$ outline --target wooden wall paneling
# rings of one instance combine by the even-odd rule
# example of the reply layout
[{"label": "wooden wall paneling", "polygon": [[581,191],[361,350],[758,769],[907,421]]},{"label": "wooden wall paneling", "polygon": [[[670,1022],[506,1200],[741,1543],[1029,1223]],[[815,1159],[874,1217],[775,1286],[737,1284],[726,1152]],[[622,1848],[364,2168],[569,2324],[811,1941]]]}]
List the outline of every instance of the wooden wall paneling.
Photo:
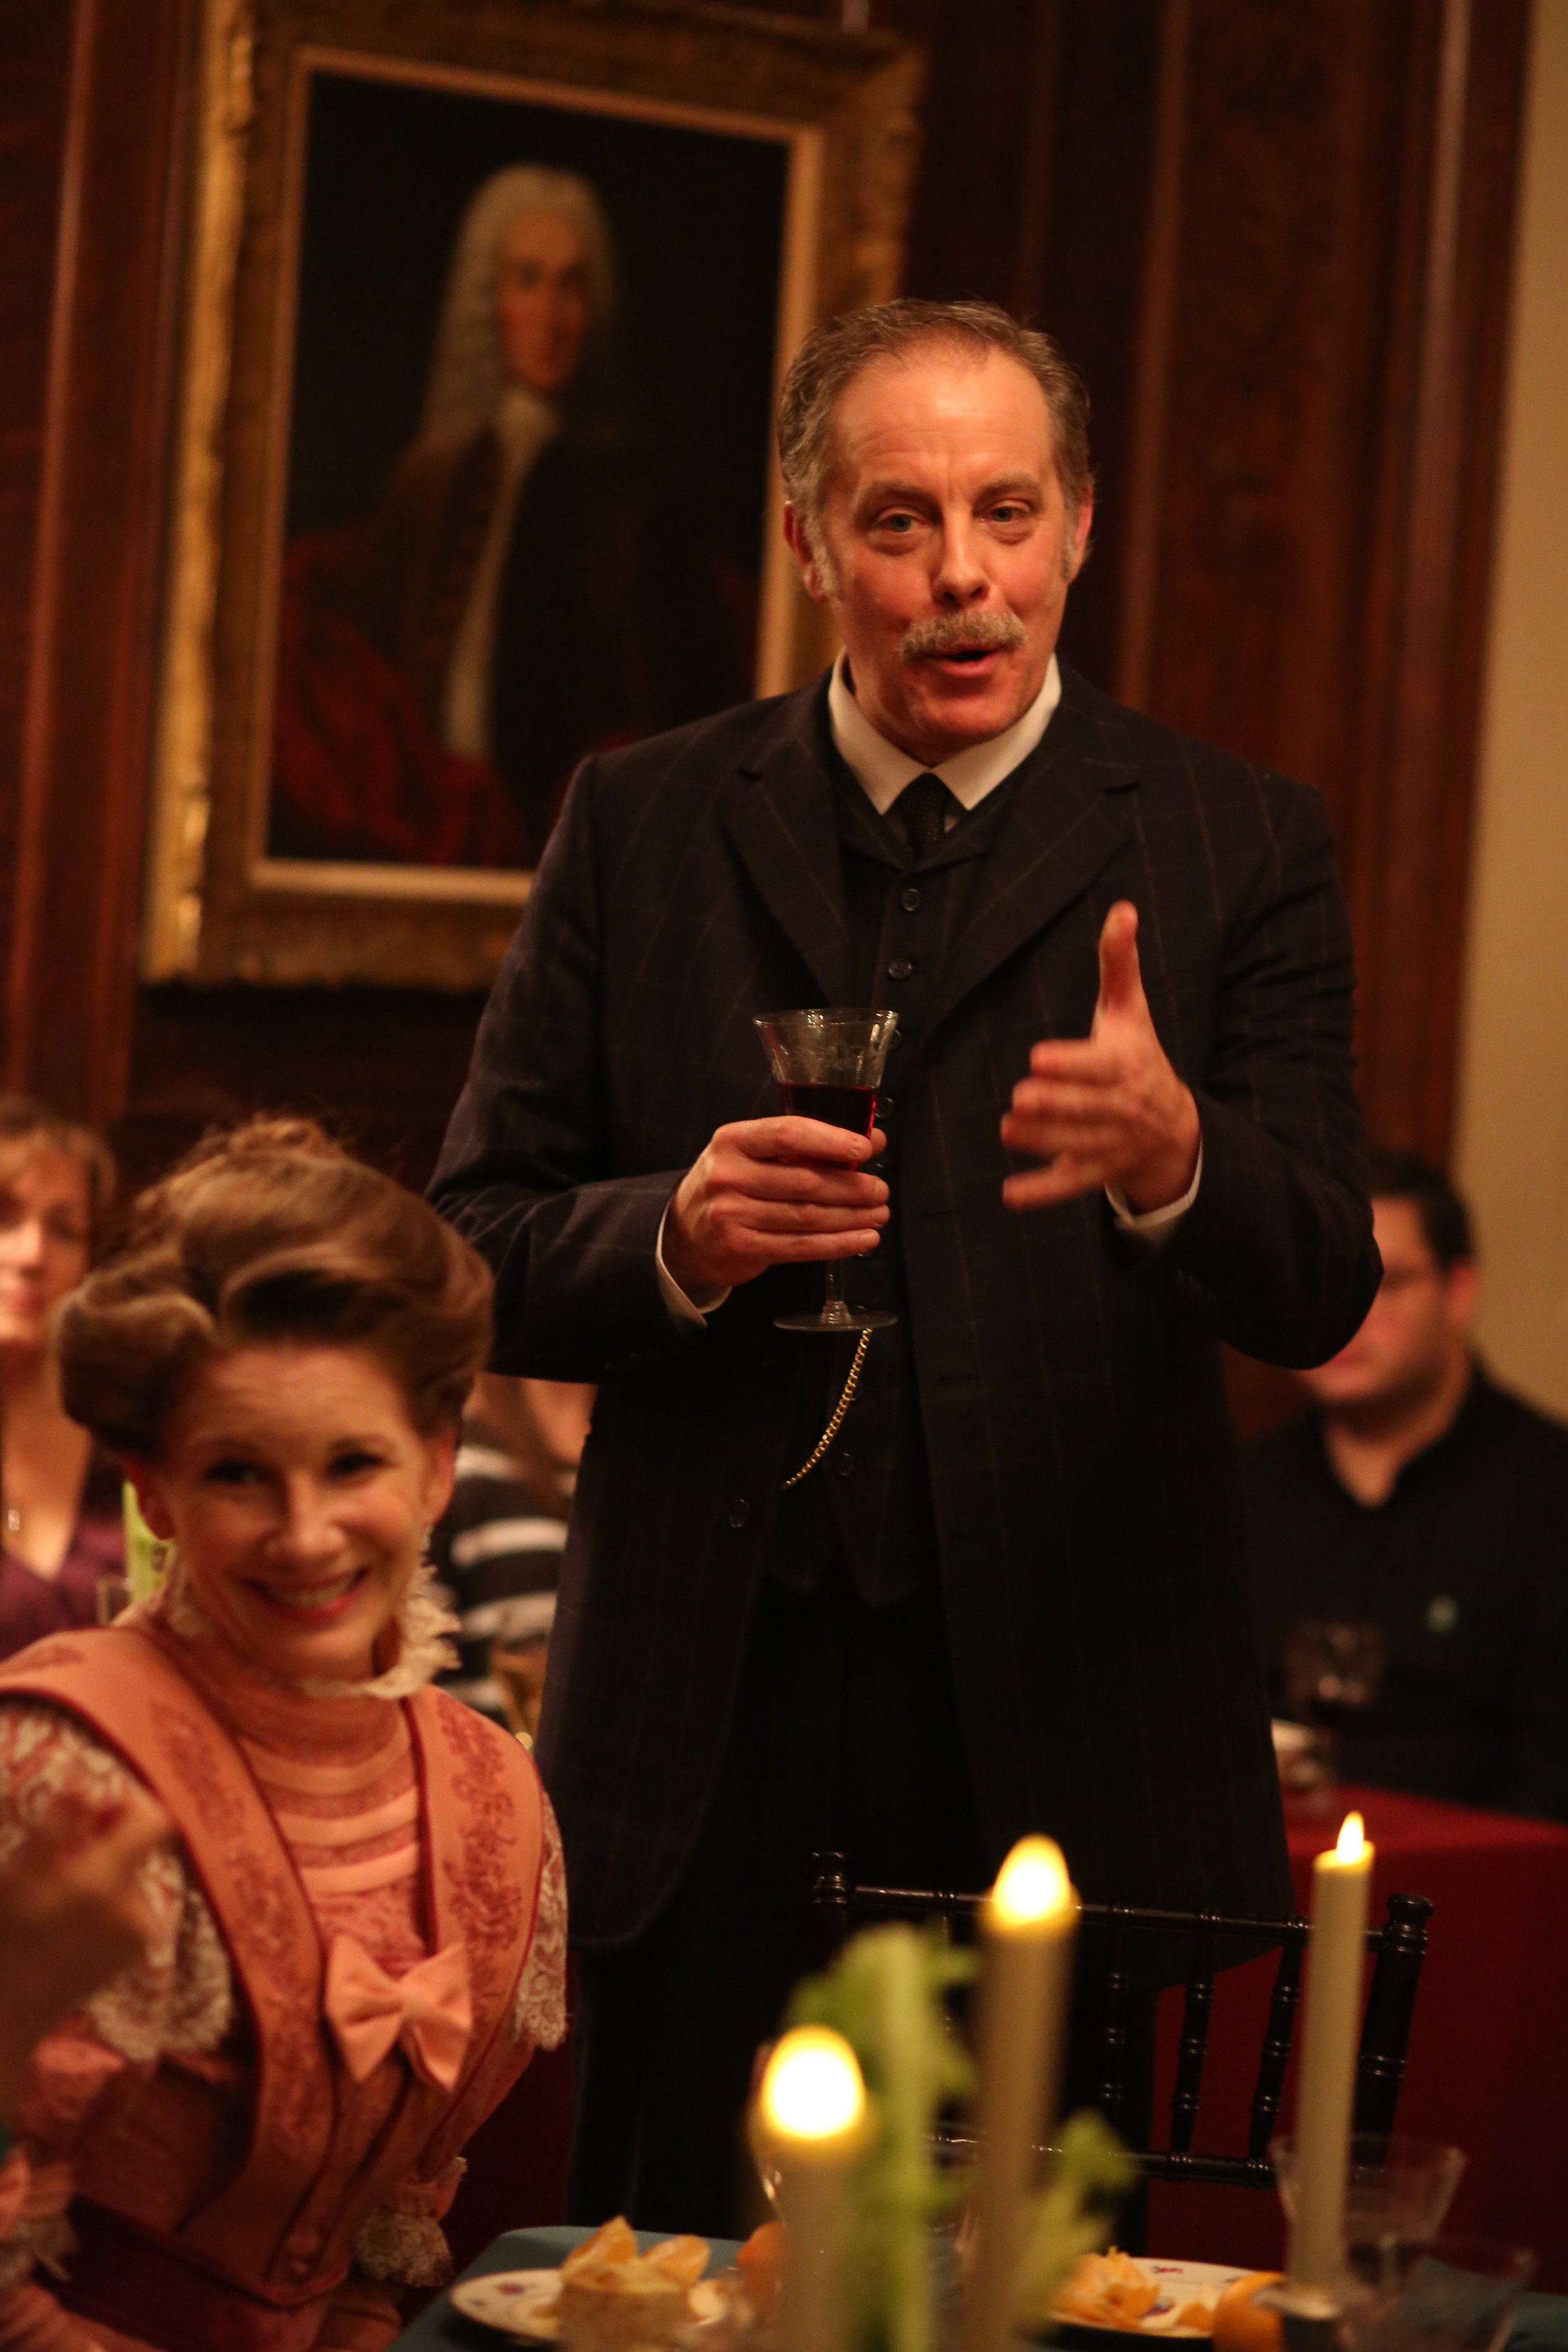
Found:
[{"label": "wooden wall paneling", "polygon": [[7,933],[14,880],[32,611],[45,404],[72,26],[68,5],[40,6],[37,0],[0,0],[0,251],[5,258],[0,279],[0,906]]},{"label": "wooden wall paneling", "polygon": [[1363,1096],[1375,1133],[1443,1159],[1448,1149],[1495,496],[1528,11],[1523,0],[1435,0],[1418,15],[1428,121],[1411,127],[1399,241],[1405,273],[1398,394],[1385,405],[1380,457],[1381,499],[1373,512],[1376,610],[1369,625],[1359,732],[1352,757],[1356,816],[1346,863],[1363,980],[1361,1037]]},{"label": "wooden wall paneling", "polygon": [[1140,709],[1148,705],[1152,659],[1163,474],[1186,151],[1187,77],[1192,39],[1192,0],[1166,0],[1160,32],[1147,193],[1148,210],[1131,372],[1136,390],[1131,399],[1124,450],[1127,521],[1120,554],[1120,609],[1114,689],[1120,700]]},{"label": "wooden wall paneling", "polygon": [[483,999],[427,990],[353,988],[269,989],[237,984],[210,988],[171,986],[143,991],[138,1017],[133,1079],[128,1108],[114,1126],[114,1141],[132,1181],[152,1175],[206,1127],[264,1109],[301,1111],[321,1118],[346,1140],[416,1188],[426,1182],[465,1073]]},{"label": "wooden wall paneling", "polygon": [[9,980],[7,1079],[103,1120],[123,1101],[131,1026],[168,428],[174,280],[170,180],[189,30],[186,0],[77,0],[55,286]]},{"label": "wooden wall paneling", "polygon": [[1476,10],[1471,0],[1168,0],[1157,202],[1180,215],[1152,225],[1134,431],[1136,524],[1127,545],[1121,690],[1176,725],[1321,784],[1334,814],[1362,959],[1363,1093],[1374,1128],[1442,1150],[1447,1136],[1468,831],[1524,26],[1522,0]]},{"label": "wooden wall paneling", "polygon": [[1147,283],[1161,58],[1168,12],[1158,0],[1068,0],[1055,10],[1054,108],[1046,217],[1033,252],[1021,252],[1018,305],[1055,336],[1089,383],[1097,497],[1091,558],[1069,597],[1062,641],[1064,653],[1097,684],[1114,692],[1124,627],[1126,537],[1136,511],[1131,449],[1143,289]]},{"label": "wooden wall paneling", "polygon": [[[1125,642],[1121,690],[1173,724],[1330,786],[1323,730],[1341,583],[1342,382],[1358,358],[1345,297],[1357,252],[1381,247],[1376,191],[1368,184],[1363,97],[1373,31],[1391,12],[1356,0],[1319,0],[1309,9],[1268,0],[1190,0],[1183,41],[1168,37],[1163,58],[1164,148],[1181,146],[1175,189],[1163,194],[1180,218],[1151,237],[1145,364],[1140,371],[1135,442],[1148,473],[1129,560],[1128,601],[1141,625]],[[1180,131],[1170,126],[1172,86],[1179,81]]]},{"label": "wooden wall paneling", "polygon": [[1018,299],[1020,267],[1027,268],[1037,232],[1033,206],[1044,204],[1052,127],[1052,48],[1058,0],[988,0],[983,16],[942,0],[900,0],[874,13],[876,23],[921,43],[927,57],[927,92],[921,164],[911,209],[905,284],[908,293],[935,299],[984,299],[1008,305]]}]

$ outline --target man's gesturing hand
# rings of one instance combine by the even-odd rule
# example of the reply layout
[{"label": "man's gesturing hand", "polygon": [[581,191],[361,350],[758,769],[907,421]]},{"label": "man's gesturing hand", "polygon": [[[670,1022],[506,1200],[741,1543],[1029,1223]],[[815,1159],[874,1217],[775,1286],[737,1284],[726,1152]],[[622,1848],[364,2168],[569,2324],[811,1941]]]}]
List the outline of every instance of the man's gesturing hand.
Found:
[{"label": "man's gesturing hand", "polygon": [[1013,1207],[1043,1206],[1110,1185],[1120,1189],[1135,1211],[1149,1212],[1182,1199],[1197,1170],[1200,1122],[1193,1095],[1176,1076],[1156,1036],[1142,983],[1137,949],[1138,912],[1129,901],[1112,906],[1100,936],[1100,991],[1089,1039],[1038,1043],[1030,1054],[1030,1075],[1014,1087],[1011,1108],[1000,1123],[1003,1143],[1011,1150],[1039,1157],[1047,1166],[1005,1179],[1003,1197]]},{"label": "man's gesturing hand", "polygon": [[887,1146],[879,1130],[868,1139],[843,1129],[790,1114],[721,1127],[672,1197],[664,1230],[663,1255],[668,1271],[684,1291],[742,1285],[774,1264],[849,1258],[875,1247],[888,1215],[886,1182],[865,1172],[864,1164]]}]

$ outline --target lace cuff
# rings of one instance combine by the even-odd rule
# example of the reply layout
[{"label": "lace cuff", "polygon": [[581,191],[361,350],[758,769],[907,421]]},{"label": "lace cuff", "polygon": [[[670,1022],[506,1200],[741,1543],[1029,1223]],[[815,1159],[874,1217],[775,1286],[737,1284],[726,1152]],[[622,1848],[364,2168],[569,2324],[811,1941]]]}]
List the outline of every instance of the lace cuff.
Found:
[{"label": "lace cuff", "polygon": [[[235,1996],[227,1957],[210,1909],[177,1848],[157,1852],[142,1865],[139,1885],[151,1927],[144,1957],[86,2001],[82,2013],[104,2047],[132,2064],[151,2064],[166,2052],[212,2052],[219,2046],[232,2023]],[[51,1706],[21,1699],[0,1702],[0,1860],[4,1860],[67,1794],[79,1794],[94,1812],[110,1811],[122,1800],[128,1782],[126,1769],[73,1716]]]},{"label": "lace cuff", "polygon": [[14,2289],[27,2278],[36,2263],[62,2277],[64,2259],[74,2250],[75,2239],[67,2213],[76,2186],[70,2168],[63,2163],[43,2166],[31,2163],[23,2149],[13,2147],[0,2170],[0,2291]]},{"label": "lace cuff", "polygon": [[411,2177],[401,2184],[386,2202],[374,2209],[362,2225],[354,2244],[354,2258],[359,2270],[370,2280],[409,2287],[438,2287],[451,2276],[454,2264],[439,2219],[447,2211],[467,2168],[465,2158],[456,2156],[432,2180]]},{"label": "lace cuff", "polygon": [[567,1936],[567,1893],[560,1834],[549,1801],[541,1791],[543,1814],[543,1846],[538,1912],[533,1937],[521,1974],[507,2026],[508,2038],[514,2042],[525,2041],[552,2051],[564,2041],[567,2025],[565,2008],[565,1968]]}]

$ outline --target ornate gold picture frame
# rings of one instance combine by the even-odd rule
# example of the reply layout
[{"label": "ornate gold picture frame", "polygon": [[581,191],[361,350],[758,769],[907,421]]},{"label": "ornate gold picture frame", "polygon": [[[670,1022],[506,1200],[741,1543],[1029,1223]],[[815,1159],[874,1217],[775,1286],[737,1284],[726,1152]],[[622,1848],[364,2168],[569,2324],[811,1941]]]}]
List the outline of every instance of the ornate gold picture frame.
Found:
[{"label": "ornate gold picture frame", "polygon": [[[768,417],[783,367],[814,320],[897,291],[914,155],[919,57],[900,41],[650,0],[205,0],[185,266],[187,295],[142,946],[146,979],[487,986],[503,952],[570,764],[583,752],[811,676],[826,643],[784,547]],[[503,278],[521,307],[498,308]]]}]

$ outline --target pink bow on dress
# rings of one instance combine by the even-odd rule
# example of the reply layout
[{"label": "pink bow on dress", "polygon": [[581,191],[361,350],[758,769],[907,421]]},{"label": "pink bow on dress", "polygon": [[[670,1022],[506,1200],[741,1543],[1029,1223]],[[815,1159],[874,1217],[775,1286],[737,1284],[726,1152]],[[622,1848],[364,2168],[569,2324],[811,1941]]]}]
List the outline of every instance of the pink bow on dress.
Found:
[{"label": "pink bow on dress", "polygon": [[433,2086],[450,2093],[457,2083],[473,2025],[466,1948],[459,1938],[396,1979],[391,1978],[357,1937],[341,1931],[333,1941],[326,1966],[325,2011],[348,2071],[356,2083],[364,2081],[396,2042],[402,2045],[417,2076]]}]

